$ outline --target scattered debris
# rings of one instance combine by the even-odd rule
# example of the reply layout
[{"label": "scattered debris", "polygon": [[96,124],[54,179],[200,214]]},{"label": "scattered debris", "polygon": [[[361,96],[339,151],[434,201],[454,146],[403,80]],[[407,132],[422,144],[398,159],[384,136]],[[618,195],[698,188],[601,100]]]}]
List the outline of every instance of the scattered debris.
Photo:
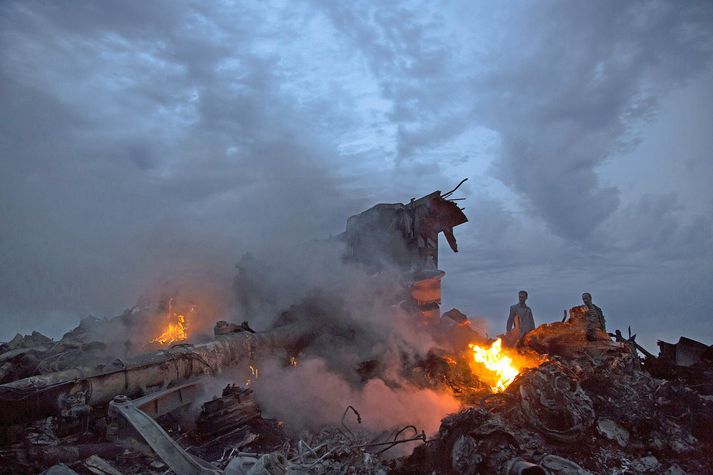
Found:
[{"label": "scattered debris", "polygon": [[204,403],[201,412],[196,421],[196,428],[202,438],[213,441],[260,416],[260,410],[254,399],[252,389],[245,388],[232,384],[225,387],[221,397]]},{"label": "scattered debris", "polygon": [[597,430],[599,434],[618,443],[622,447],[626,447],[629,440],[629,433],[615,422],[608,418],[600,418],[597,422]]},{"label": "scattered debris", "polygon": [[540,459],[539,464],[545,469],[554,475],[591,475],[590,471],[584,469],[576,463],[565,458],[554,455],[546,455]]},{"label": "scattered debris", "polygon": [[84,461],[84,467],[92,473],[98,475],[123,475],[119,471],[106,461],[100,457],[96,455],[92,455]]},{"label": "scattered debris", "polygon": [[[462,402],[462,410],[444,418],[437,434],[428,434],[410,424],[377,434],[362,430],[360,408],[347,405],[339,427],[324,427],[311,433],[293,427],[288,433],[282,421],[265,418],[251,387],[228,383],[219,395],[205,400],[200,385],[230,366],[247,365],[256,378],[255,359],[262,354],[276,355],[287,369],[297,365],[297,357],[348,345],[358,338],[358,328],[342,315],[343,299],[337,295],[312,295],[282,311],[266,331],[257,332],[247,323],[216,322],[213,338],[188,339],[193,308],[178,311],[171,299],[155,308],[133,308],[112,319],[89,317],[56,342],[36,332],[0,345],[0,473],[43,473],[52,475],[183,474],[200,473],[234,475],[372,474],[537,474],[570,475],[642,473],[708,473],[713,462],[713,347],[682,336],[677,344],[659,342],[660,354],[656,357],[636,343],[636,335],[608,334],[579,307],[573,307],[564,321],[542,325],[524,336],[512,352],[524,358],[536,353],[535,364],[518,366],[495,393],[486,378],[474,371],[470,345],[493,345],[493,340],[473,330],[467,317],[455,308],[440,316],[442,270],[438,270],[438,236],[442,231],[453,251],[458,251],[452,228],[468,220],[451,196],[457,188],[447,193],[435,192],[405,204],[381,204],[350,218],[341,239],[348,249],[346,259],[374,272],[387,263],[400,269],[400,300],[388,303],[406,312],[413,331],[421,331],[437,345],[424,354],[410,355],[398,350],[401,366],[394,386],[404,380],[414,387],[447,390]],[[350,354],[355,385],[385,375],[380,353]],[[268,297],[249,285],[248,257],[236,278],[244,308],[256,308]],[[180,338],[155,338],[164,334],[149,324],[153,315],[173,317],[180,325]],[[102,335],[122,335],[150,325],[140,344]]]},{"label": "scattered debris", "polygon": [[[685,468],[689,473],[705,473],[713,461],[710,449],[710,437],[697,418],[703,418],[709,428],[713,414],[713,400],[678,382],[664,381],[636,368],[633,355],[628,348],[618,343],[597,340],[586,343],[576,353],[565,344],[559,346],[569,357],[553,357],[539,367],[525,371],[502,393],[483,400],[480,407],[472,407],[444,419],[437,436],[406,459],[398,473],[460,473],[502,473],[503,467],[512,467],[516,457],[556,473],[650,473],[661,472],[663,467]],[[560,342],[566,342],[560,329],[556,325],[554,331]],[[555,341],[541,334],[536,342]]]},{"label": "scattered debris", "polygon": [[62,463],[53,466],[48,469],[41,474],[43,475],[79,475],[79,474]]},{"label": "scattered debris", "polygon": [[631,469],[636,473],[651,473],[656,472],[660,465],[659,462],[655,456],[650,455],[633,460],[631,464]]}]

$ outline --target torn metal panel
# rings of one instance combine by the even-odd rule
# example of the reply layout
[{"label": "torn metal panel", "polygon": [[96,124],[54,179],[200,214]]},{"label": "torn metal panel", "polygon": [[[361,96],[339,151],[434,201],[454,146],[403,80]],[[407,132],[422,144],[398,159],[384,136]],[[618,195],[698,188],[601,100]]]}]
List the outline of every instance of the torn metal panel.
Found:
[{"label": "torn metal panel", "polygon": [[202,434],[203,438],[221,436],[261,416],[260,409],[254,399],[252,390],[235,385],[228,385],[224,389],[220,398],[214,399],[203,404],[201,413],[196,422],[196,429]]},{"label": "torn metal panel", "polygon": [[385,263],[395,265],[401,269],[413,271],[434,270],[438,265],[438,234],[443,232],[452,250],[457,253],[457,243],[453,234],[453,228],[468,221],[466,216],[456,203],[443,197],[439,190],[418,199],[412,199],[410,203],[380,204],[348,219],[345,235],[347,246],[347,257],[355,261],[378,267]]},{"label": "torn metal panel", "polygon": [[410,290],[412,298],[416,301],[417,305],[421,306],[425,306],[429,304],[441,304],[441,281],[445,274],[443,271],[434,271],[427,273],[422,273],[414,278],[416,279],[411,286]]},{"label": "torn metal panel", "polygon": [[115,468],[109,463],[107,461],[96,455],[92,455],[85,460],[83,464],[88,471],[94,474],[99,475],[122,475],[122,473]]},{"label": "torn metal panel", "polygon": [[526,461],[520,457],[515,457],[506,463],[502,473],[509,475],[548,475],[547,471],[539,465]]},{"label": "torn metal panel", "polygon": [[438,270],[438,237],[441,232],[445,235],[450,247],[454,252],[458,251],[457,242],[453,232],[453,228],[468,221],[462,209],[454,201],[447,199],[457,188],[445,194],[436,191],[418,199],[413,199],[407,204],[379,204],[359,214],[349,217],[344,235],[347,246],[346,258],[376,268],[386,265],[396,266],[403,274],[411,295],[415,313],[420,314],[426,323],[436,324],[440,319],[441,281],[445,273]]},{"label": "torn metal panel", "polygon": [[413,276],[413,280],[409,289],[411,297],[416,307],[424,322],[431,324],[438,324],[440,317],[441,291],[441,281],[445,274],[445,272],[437,270],[419,272]]},{"label": "torn metal panel", "polygon": [[248,357],[254,347],[254,335],[242,332],[220,337],[213,341],[196,345],[182,345],[129,359],[125,362],[119,361],[108,367],[101,365],[90,367],[80,367],[49,374],[33,376],[0,386],[0,398],[8,410],[0,412],[0,422],[10,423],[37,418],[58,413],[65,409],[67,399],[83,393],[86,403],[91,406],[105,404],[119,394],[135,397],[143,395],[150,391],[167,387],[199,376],[218,372],[224,367],[235,364],[240,360]]},{"label": "torn metal panel", "polygon": [[53,466],[46,470],[40,475],[79,475],[77,472],[71,469],[67,466],[62,463]]},{"label": "torn metal panel", "polygon": [[156,418],[174,411],[175,410],[189,405],[194,402],[199,395],[202,385],[196,382],[191,382],[153,393],[143,397],[133,400],[133,404],[152,418]]},{"label": "torn metal panel", "polygon": [[656,343],[659,347],[659,354],[658,358],[659,362],[672,364],[681,367],[690,367],[713,360],[713,347],[683,336],[680,336],[678,343],[674,344],[660,340]]},{"label": "torn metal panel", "polygon": [[109,411],[112,424],[116,425],[115,436],[119,439],[130,436],[131,429],[137,433],[166,464],[178,475],[188,475],[197,474],[216,475],[222,472],[207,462],[189,454],[169,436],[155,420],[139,409],[127,397],[117,396],[110,404]]},{"label": "torn metal panel", "polygon": [[675,348],[675,360],[677,365],[687,367],[692,366],[700,362],[705,352],[709,349],[708,345],[686,337],[681,336]]},{"label": "torn metal panel", "polygon": [[175,345],[169,349],[141,355],[111,364],[76,368],[43,375],[37,375],[0,385],[0,398],[6,410],[0,411],[0,423],[11,424],[59,414],[72,408],[76,401],[82,401],[82,405],[93,406],[108,404],[117,394],[134,398],[190,381],[203,376],[219,374],[224,369],[250,360],[260,353],[270,353],[276,349],[292,348],[300,345],[317,334],[314,321],[305,320],[291,322],[262,333],[242,331],[216,336],[215,340],[194,345],[188,344]]}]

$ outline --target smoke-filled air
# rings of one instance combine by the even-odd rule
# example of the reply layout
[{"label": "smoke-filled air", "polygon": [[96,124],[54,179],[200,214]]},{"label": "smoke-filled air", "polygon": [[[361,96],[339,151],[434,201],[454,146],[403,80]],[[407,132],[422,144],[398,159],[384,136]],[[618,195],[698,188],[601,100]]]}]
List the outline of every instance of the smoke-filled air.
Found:
[{"label": "smoke-filled air", "polygon": [[713,289],[713,3],[653,1],[374,2],[129,0],[120,1],[0,2],[0,473],[280,475],[333,474],[490,474],[707,473],[713,465],[713,327],[710,323]]}]

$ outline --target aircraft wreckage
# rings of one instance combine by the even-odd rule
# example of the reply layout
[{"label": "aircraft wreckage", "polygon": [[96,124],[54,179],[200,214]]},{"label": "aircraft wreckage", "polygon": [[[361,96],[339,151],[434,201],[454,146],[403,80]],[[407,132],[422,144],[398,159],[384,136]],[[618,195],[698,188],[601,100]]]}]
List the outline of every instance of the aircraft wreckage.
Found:
[{"label": "aircraft wreckage", "polygon": [[[400,376],[415,387],[444,390],[460,401],[461,411],[443,418],[439,432],[430,435],[410,424],[377,434],[361,429],[360,411],[346,400],[340,425],[313,432],[287,431],[283,422],[264,417],[249,380],[230,383],[218,394],[205,383],[230,374],[229,368],[243,367],[252,379],[259,379],[257,362],[266,357],[278,357],[289,370],[305,354],[320,355],[351,344],[365,330],[342,317],[340,296],[313,294],[281,311],[268,328],[255,332],[248,323],[216,322],[212,337],[193,342],[187,329],[193,308],[178,308],[169,301],[151,309],[132,309],[110,320],[88,318],[57,342],[35,333],[0,344],[0,473],[101,474],[132,473],[227,474],[386,473],[448,474],[703,473],[712,466],[713,418],[713,347],[683,337],[676,345],[662,342],[658,358],[639,346],[634,336],[595,331],[586,316],[575,306],[565,321],[541,325],[523,337],[514,349],[473,329],[468,318],[455,308],[441,315],[441,283],[445,273],[438,269],[438,237],[442,233],[453,252],[458,250],[454,229],[468,220],[452,195],[459,187],[447,193],[437,191],[404,204],[380,204],[348,219],[345,233],[332,239],[343,247],[342,262],[376,278],[387,269],[397,269],[398,291],[390,296],[392,306],[407,317],[415,330],[429,335],[434,348],[400,362]],[[138,328],[159,313],[171,321],[143,347],[102,342],[99,336],[117,333],[117,328]],[[368,355],[354,369],[356,382],[386,376],[378,353]],[[240,286],[245,298],[256,298],[248,282]],[[411,455],[393,449],[408,445]],[[200,407],[194,414],[186,411],[189,406]]]}]

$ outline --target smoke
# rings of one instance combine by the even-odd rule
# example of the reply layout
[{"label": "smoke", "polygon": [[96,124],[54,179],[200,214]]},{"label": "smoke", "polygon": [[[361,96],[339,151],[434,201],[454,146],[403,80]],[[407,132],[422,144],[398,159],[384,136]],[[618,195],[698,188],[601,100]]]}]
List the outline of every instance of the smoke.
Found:
[{"label": "smoke", "polygon": [[[266,415],[287,421],[287,429],[296,434],[303,429],[317,430],[324,425],[338,425],[347,406],[352,405],[359,411],[364,421],[362,429],[373,432],[386,431],[398,425],[412,424],[430,433],[434,432],[445,415],[458,409],[459,404],[451,395],[418,387],[410,377],[412,368],[435,346],[432,334],[406,306],[408,293],[402,270],[382,264],[378,270],[343,260],[344,244],[338,239],[316,241],[260,256],[248,255],[240,262],[236,286],[243,302],[238,305],[244,311],[253,307],[258,329],[287,327],[296,333],[309,336],[296,348],[279,349],[277,354],[254,363],[259,369],[259,378],[253,386],[258,400]],[[269,308],[278,308],[277,315],[267,319]],[[292,357],[296,367],[287,363]]]},{"label": "smoke", "polygon": [[[241,8],[227,25],[219,26],[228,11],[196,12],[190,7],[165,4],[146,9],[134,3],[112,6],[99,15],[89,3],[80,5],[73,11],[9,2],[2,4],[0,35],[0,99],[4,105],[0,129],[0,268],[0,306],[3,310],[3,337],[35,329],[55,336],[87,314],[116,315],[146,292],[189,271],[221,274],[229,281],[235,263],[245,251],[259,251],[320,236],[338,228],[349,202],[338,192],[320,131],[309,125],[318,121],[306,119],[298,98],[284,93],[280,76],[273,73],[278,59],[261,51],[254,26],[264,22],[248,20]],[[224,27],[231,39],[208,39]]]},{"label": "smoke", "polygon": [[339,426],[348,404],[357,409],[362,417],[362,426],[357,426],[352,415],[347,420],[352,429],[358,428],[373,432],[380,432],[398,426],[412,424],[430,434],[436,432],[443,417],[459,408],[459,403],[450,395],[429,389],[420,389],[406,382],[397,387],[389,386],[381,379],[375,377],[357,389],[334,371],[329,370],[327,360],[320,358],[314,358],[298,362],[296,367],[283,368],[276,361],[269,361],[261,367],[260,379],[254,387],[256,396],[265,409],[265,414],[286,421],[288,430],[296,431],[303,429],[317,430],[324,425]]}]

